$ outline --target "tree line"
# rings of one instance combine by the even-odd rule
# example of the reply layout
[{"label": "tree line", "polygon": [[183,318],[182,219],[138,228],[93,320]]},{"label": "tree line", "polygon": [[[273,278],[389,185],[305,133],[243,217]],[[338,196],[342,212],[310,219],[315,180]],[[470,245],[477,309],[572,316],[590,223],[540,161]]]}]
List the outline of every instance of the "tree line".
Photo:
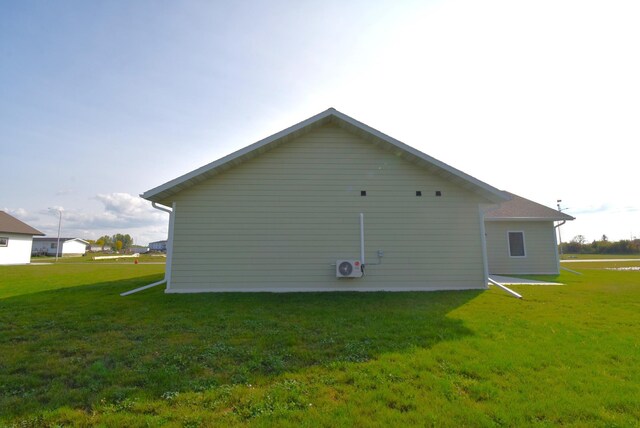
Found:
[{"label": "tree line", "polygon": [[609,241],[608,237],[604,234],[600,240],[595,240],[589,243],[583,235],[578,235],[569,242],[563,243],[562,242],[561,247],[563,253],[580,254],[640,254],[640,239],[613,241]]},{"label": "tree line", "polygon": [[106,235],[99,237],[96,241],[89,240],[90,244],[95,245],[101,246],[103,250],[124,251],[129,250],[134,243],[132,237],[128,234],[122,234],[118,233],[111,236]]}]

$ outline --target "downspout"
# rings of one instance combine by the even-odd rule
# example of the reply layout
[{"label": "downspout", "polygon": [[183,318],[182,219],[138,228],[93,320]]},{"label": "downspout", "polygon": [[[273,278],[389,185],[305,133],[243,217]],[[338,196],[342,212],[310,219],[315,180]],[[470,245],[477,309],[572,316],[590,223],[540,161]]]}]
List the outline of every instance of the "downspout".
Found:
[{"label": "downspout", "polygon": [[[561,222],[554,226],[554,240],[556,240],[556,246],[555,244],[556,252],[556,257],[558,261],[558,274],[560,270],[560,260],[563,256],[562,243],[559,227],[565,224],[566,220],[561,221]],[[556,239],[558,236],[559,238],[559,246]],[[555,231],[557,229],[558,233],[556,235]]]},{"label": "downspout", "polygon": [[[156,202],[152,202],[152,206],[157,209],[165,212],[169,213],[170,217],[169,222],[169,229],[167,251],[167,257],[164,278],[160,281],[137,288],[120,294],[122,296],[126,296],[132,294],[166,283],[168,283],[168,279],[170,278],[171,268],[171,259],[173,239],[173,222],[174,218],[173,211],[163,207],[157,205]],[[175,210],[175,201],[173,207]]]},{"label": "downspout", "polygon": [[360,261],[363,267],[365,266],[365,256],[364,237],[364,217],[363,213],[360,213]]},{"label": "downspout", "polygon": [[479,212],[480,232],[481,236],[482,258],[483,267],[484,283],[484,288],[488,288],[489,274],[488,262],[487,247],[486,237],[485,214],[485,209],[488,209],[488,207],[483,207],[481,204],[479,207]]}]

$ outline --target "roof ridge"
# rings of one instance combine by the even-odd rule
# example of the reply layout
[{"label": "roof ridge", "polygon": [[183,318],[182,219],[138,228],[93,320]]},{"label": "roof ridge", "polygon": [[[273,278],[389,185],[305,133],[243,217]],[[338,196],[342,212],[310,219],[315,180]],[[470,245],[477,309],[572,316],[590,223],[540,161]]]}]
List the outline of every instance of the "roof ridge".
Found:
[{"label": "roof ridge", "polygon": [[350,126],[401,150],[412,159],[424,164],[419,167],[432,166],[440,170],[447,179],[453,179],[458,182],[464,187],[483,196],[490,201],[497,203],[507,199],[506,195],[498,189],[422,152],[395,139],[331,107],[324,111],[261,140],[245,147],[147,191],[140,195],[144,199],[160,203],[179,191],[192,186],[212,176],[237,162],[261,153],[260,150],[266,150],[269,146],[282,142],[288,137],[294,137],[305,131],[309,131],[315,125],[322,125],[326,119],[333,117],[343,122],[348,130]]}]

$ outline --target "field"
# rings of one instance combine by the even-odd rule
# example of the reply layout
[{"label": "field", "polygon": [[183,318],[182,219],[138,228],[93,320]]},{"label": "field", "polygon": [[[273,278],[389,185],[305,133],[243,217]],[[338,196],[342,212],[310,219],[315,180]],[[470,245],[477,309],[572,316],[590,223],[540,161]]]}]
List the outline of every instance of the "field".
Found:
[{"label": "field", "polygon": [[[526,298],[520,301],[494,288],[484,291],[417,293],[340,293],[164,295],[160,286],[123,298],[118,293],[162,279],[163,264],[112,264],[83,262],[30,266],[0,267],[0,426],[227,426],[250,424],[260,426],[595,426],[637,426],[640,419],[640,272],[604,270],[614,262],[564,264],[584,275],[565,273],[551,278],[567,284],[559,286],[512,286]],[[640,266],[639,262],[619,262],[618,266]]]}]

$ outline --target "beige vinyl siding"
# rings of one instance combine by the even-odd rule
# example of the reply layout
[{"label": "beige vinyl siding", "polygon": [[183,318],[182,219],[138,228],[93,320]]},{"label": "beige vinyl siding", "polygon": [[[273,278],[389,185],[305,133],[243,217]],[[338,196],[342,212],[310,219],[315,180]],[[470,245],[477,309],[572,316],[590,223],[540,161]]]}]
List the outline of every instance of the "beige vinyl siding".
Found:
[{"label": "beige vinyl siding", "polygon": [[[493,274],[557,274],[559,270],[556,248],[555,230],[551,221],[487,221],[485,225],[489,272]],[[524,232],[525,257],[511,257],[509,253],[508,232],[520,232]]]},{"label": "beige vinyl siding", "polygon": [[[481,288],[485,287],[477,196],[448,181],[402,159],[399,153],[388,151],[334,126],[326,126],[284,144],[176,195],[173,253],[170,290],[176,292],[204,291],[371,290],[447,289]],[[359,259],[360,251],[359,213],[365,213],[366,277],[358,279],[336,279],[335,262],[340,259]],[[381,264],[376,266],[378,249],[384,252]],[[443,193],[441,197],[434,196],[437,189]],[[367,196],[360,196],[361,190],[366,190]],[[423,196],[415,196],[419,189]]]}]

